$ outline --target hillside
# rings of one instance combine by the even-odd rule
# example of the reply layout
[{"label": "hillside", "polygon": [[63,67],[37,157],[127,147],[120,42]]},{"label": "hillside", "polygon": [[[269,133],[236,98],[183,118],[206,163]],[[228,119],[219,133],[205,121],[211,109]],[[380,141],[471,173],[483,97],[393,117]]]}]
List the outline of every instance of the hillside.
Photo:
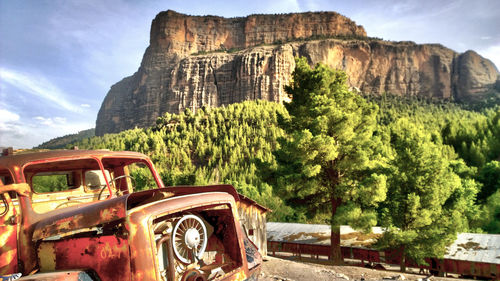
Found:
[{"label": "hillside", "polygon": [[[312,220],[306,216],[301,208],[287,206],[274,192],[273,173],[278,168],[274,153],[277,148],[279,137],[288,137],[278,126],[279,116],[287,114],[283,106],[277,103],[261,101],[249,101],[218,108],[203,108],[195,113],[189,110],[178,114],[165,113],[152,128],[135,129],[83,140],[72,144],[82,148],[94,149],[129,150],[143,152],[152,158],[166,185],[228,183],[232,184],[243,194],[274,210],[269,220],[305,222],[325,222],[318,218]],[[385,134],[392,124],[403,118],[422,126],[433,135],[436,143],[444,143],[454,148],[447,147],[450,155],[464,180],[472,183],[471,176],[480,181],[485,180],[478,171],[485,165],[494,165],[494,161],[500,154],[500,111],[491,109],[480,113],[464,109],[458,105],[448,102],[438,103],[416,98],[404,99],[399,97],[383,95],[379,97],[369,96],[381,109],[378,115],[379,134]],[[490,216],[485,215],[484,222],[477,222],[474,227],[480,227],[483,223],[487,225],[494,214],[495,202],[489,203],[493,211]],[[500,231],[492,224],[489,231]],[[462,158],[471,168],[460,164]],[[491,196],[487,192],[484,197]],[[495,189],[490,183],[489,188]]]},{"label": "hillside", "polygon": [[349,84],[364,93],[379,95],[386,93],[402,96],[413,96],[464,101],[482,99],[482,93],[494,88],[499,74],[493,64],[471,50],[461,54],[438,44],[416,44],[412,42],[391,42],[368,37],[364,29],[345,16],[330,12],[272,15],[253,15],[241,18],[225,18],[213,16],[189,16],[170,11],[157,14],[151,25],[150,43],[137,72],[112,86],[101,106],[96,123],[96,134],[116,133],[131,128],[152,126],[158,117],[166,113],[179,113],[188,108],[194,112],[204,106],[217,107],[237,102],[257,99],[278,102],[288,99],[282,87],[288,84],[295,65],[294,57],[305,56],[311,65],[322,62],[331,67],[345,70],[349,76]]},{"label": "hillside", "polygon": [[95,130],[96,129],[93,128],[85,130],[79,132],[75,134],[71,134],[55,138],[41,144],[33,148],[36,149],[59,149],[64,148],[69,144],[77,142],[82,140],[83,139],[93,137],[95,136]]}]

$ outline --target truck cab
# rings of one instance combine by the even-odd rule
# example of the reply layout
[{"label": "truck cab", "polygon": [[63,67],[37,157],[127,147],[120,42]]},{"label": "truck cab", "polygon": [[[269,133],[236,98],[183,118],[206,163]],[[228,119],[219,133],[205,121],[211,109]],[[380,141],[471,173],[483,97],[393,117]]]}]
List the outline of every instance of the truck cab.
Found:
[{"label": "truck cab", "polygon": [[149,158],[143,154],[131,152],[73,150],[54,151],[8,155],[0,158],[0,277],[23,280],[243,280],[257,280],[262,260],[255,246],[246,236],[240,225],[236,203],[240,200],[234,188],[228,185],[164,187],[160,177]]}]

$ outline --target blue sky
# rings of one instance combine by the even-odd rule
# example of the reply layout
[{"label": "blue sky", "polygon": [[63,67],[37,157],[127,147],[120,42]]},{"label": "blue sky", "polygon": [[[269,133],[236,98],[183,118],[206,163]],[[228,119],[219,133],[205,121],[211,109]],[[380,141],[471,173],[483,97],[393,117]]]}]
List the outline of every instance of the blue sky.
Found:
[{"label": "blue sky", "polygon": [[369,36],[398,41],[409,40],[419,43],[440,43],[456,51],[461,52],[472,49],[491,60],[500,68],[500,0],[455,1],[436,0],[364,1],[303,0],[245,1],[195,1],[70,0],[0,0],[0,147],[30,148],[52,138],[94,127],[98,110],[110,86],[137,71],[149,40],[150,23],[157,13],[169,9],[192,15],[244,16],[254,13],[280,13],[314,11],[335,11],[347,16],[364,26]]}]

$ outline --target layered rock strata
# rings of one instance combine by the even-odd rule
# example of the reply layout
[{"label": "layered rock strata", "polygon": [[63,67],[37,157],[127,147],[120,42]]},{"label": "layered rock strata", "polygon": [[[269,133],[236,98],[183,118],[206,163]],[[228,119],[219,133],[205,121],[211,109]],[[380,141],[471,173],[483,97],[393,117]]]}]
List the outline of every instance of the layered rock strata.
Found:
[{"label": "layered rock strata", "polygon": [[[255,15],[244,18],[194,17],[168,11],[159,14],[152,23],[151,40],[140,67],[136,73],[112,86],[101,107],[96,124],[96,135],[112,133],[135,127],[144,127],[153,125],[156,119],[165,112],[178,113],[188,108],[194,111],[203,106],[214,107],[247,100],[258,99],[281,102],[287,98],[283,88],[288,84],[295,65],[294,57],[304,56],[313,64],[321,62],[335,68],[345,70],[349,76],[349,83],[363,92],[377,94],[386,92],[404,96],[421,96],[447,99],[451,98],[466,99],[493,86],[497,80],[498,72],[492,63],[471,50],[461,55],[440,45],[430,44],[418,45],[411,42],[391,42],[368,39],[363,28],[347,18],[332,12],[279,15]],[[308,41],[304,38],[317,39]]]}]

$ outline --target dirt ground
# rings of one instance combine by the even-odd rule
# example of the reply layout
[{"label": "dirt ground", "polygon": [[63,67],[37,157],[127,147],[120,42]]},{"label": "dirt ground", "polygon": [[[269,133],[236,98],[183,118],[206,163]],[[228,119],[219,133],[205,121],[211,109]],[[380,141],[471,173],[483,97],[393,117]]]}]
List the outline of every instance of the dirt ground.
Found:
[{"label": "dirt ground", "polygon": [[279,280],[288,281],[311,280],[373,280],[419,280],[423,281],[428,280],[444,281],[459,280],[465,279],[434,277],[429,277],[424,275],[412,274],[403,274],[396,271],[390,271],[370,269],[354,266],[334,266],[304,262],[299,262],[285,259],[270,257],[266,257],[263,264],[263,268],[259,280],[262,281],[275,281]]}]

